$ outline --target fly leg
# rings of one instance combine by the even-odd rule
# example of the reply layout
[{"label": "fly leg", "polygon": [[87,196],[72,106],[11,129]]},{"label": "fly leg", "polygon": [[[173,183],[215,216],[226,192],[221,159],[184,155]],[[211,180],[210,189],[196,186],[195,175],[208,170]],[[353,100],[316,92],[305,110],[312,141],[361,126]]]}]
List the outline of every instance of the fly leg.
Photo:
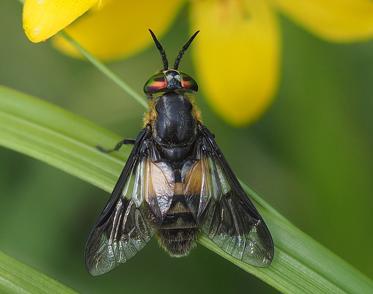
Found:
[{"label": "fly leg", "polygon": [[115,151],[119,151],[122,146],[125,145],[134,145],[135,141],[134,139],[123,139],[115,145],[115,147],[111,149],[107,149],[101,146],[96,146],[97,149],[102,152],[107,154]]}]

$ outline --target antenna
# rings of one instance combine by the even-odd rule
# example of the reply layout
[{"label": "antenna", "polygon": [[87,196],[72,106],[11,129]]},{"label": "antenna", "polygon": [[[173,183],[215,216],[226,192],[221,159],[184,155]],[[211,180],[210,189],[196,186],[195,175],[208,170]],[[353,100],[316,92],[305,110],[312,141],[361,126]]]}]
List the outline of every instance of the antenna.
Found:
[{"label": "antenna", "polygon": [[184,45],[180,51],[175,61],[174,65],[174,69],[177,70],[179,66],[179,64],[185,52],[188,48],[192,42],[199,32],[200,31],[196,31]]},{"label": "antenna", "polygon": [[149,31],[158,50],[159,50],[163,63],[163,69],[166,70],[168,69],[168,62],[166,54],[164,49],[151,29],[149,29]]}]

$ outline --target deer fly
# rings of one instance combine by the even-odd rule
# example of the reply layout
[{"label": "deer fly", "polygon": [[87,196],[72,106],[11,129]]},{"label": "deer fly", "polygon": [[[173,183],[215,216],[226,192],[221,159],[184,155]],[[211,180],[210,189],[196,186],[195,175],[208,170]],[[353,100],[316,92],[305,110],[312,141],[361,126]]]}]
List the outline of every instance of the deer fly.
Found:
[{"label": "deer fly", "polygon": [[274,247],[271,235],[265,223],[241,186],[216,143],[213,135],[202,123],[200,113],[195,104],[194,95],[198,90],[198,85],[192,77],[178,70],[179,64],[185,52],[198,33],[198,31],[184,44],[175,61],[173,68],[169,68],[165,51],[153,32],[149,30],[163,61],[163,69],[154,75],[145,83],[144,91],[149,101],[149,109],[144,118],[144,126],[135,140],[123,140],[110,150],[100,149],[105,152],[118,151],[123,144],[133,144],[133,149],[120,175],[109,200],[91,231],[86,245],[85,254],[86,265],[90,273],[95,276],[108,272],[118,265],[127,261],[137,253],[156,235],[161,246],[172,256],[179,257],[187,255],[195,245],[200,235],[204,235],[228,254],[246,263],[260,267],[266,267],[271,263],[274,253]]}]

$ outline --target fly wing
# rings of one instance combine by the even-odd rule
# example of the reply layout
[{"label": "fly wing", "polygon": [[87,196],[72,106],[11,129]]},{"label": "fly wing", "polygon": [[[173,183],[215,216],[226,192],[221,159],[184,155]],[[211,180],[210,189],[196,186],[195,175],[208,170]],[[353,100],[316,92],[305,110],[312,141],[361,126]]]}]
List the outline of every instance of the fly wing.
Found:
[{"label": "fly wing", "polygon": [[212,134],[204,127],[200,125],[200,130],[202,137],[198,147],[200,155],[199,163],[201,167],[202,180],[200,184],[200,189],[201,193],[199,199],[198,214],[197,214],[202,232],[225,252],[242,261],[249,264],[261,267],[267,266],[271,263],[274,253],[274,247],[271,235],[264,221],[242,188],[217,145]]},{"label": "fly wing", "polygon": [[147,153],[144,148],[147,135],[149,131],[145,128],[139,135],[135,143],[134,147],[116,184],[109,200],[97,221],[89,236],[85,250],[85,259],[87,268],[91,274],[95,276],[103,274],[111,270],[119,264],[127,261],[143,248],[153,235],[153,230],[147,219],[147,213],[144,204],[144,183],[145,179],[144,170],[144,166],[147,159]]}]

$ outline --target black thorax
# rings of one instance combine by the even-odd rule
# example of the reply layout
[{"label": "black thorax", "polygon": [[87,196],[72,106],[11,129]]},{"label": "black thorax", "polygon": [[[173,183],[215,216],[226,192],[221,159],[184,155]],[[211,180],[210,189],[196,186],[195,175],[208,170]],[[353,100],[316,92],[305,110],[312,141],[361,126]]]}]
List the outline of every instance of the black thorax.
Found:
[{"label": "black thorax", "polygon": [[155,109],[158,113],[153,125],[153,137],[163,155],[168,159],[172,161],[180,160],[186,157],[195,141],[197,130],[197,122],[193,115],[193,106],[189,99],[182,93],[178,93],[174,91],[170,91],[159,97],[155,105]]}]

